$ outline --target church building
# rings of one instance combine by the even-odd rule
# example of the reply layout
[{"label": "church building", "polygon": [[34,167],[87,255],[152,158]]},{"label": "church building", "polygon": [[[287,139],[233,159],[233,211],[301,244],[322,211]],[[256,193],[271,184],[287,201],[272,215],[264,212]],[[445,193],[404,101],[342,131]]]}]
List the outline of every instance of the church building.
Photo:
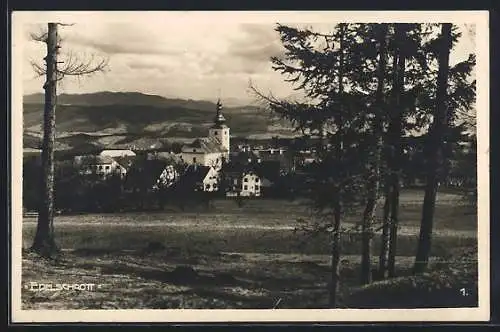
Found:
[{"label": "church building", "polygon": [[225,123],[226,121],[222,113],[222,105],[219,99],[217,105],[216,115],[214,119],[214,123],[209,130],[208,137],[200,138],[195,139],[193,142],[182,147],[181,156],[182,160],[189,165],[198,165],[214,167],[216,170],[220,170],[224,162],[228,161],[230,150],[230,129]]}]

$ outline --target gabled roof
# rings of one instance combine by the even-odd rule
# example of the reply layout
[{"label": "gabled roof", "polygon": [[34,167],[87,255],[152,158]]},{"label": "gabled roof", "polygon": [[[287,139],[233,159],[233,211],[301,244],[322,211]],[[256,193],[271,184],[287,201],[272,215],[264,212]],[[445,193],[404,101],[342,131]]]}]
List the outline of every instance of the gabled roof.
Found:
[{"label": "gabled roof", "polygon": [[118,164],[126,169],[129,169],[132,165],[134,161],[137,158],[134,156],[118,156],[120,157],[115,157],[113,158]]},{"label": "gabled roof", "polygon": [[137,154],[131,150],[127,149],[106,149],[101,151],[100,155],[103,156],[119,157],[122,156],[134,156]]},{"label": "gabled roof", "polygon": [[193,165],[189,165],[184,173],[183,178],[185,179],[189,179],[196,182],[200,182],[204,180],[211,168],[211,167],[207,166]]},{"label": "gabled roof", "polygon": [[125,182],[125,187],[151,187],[156,183],[160,176],[163,171],[169,164],[164,161],[155,159],[153,160],[142,160],[138,161],[132,165],[132,167],[128,170],[127,175]]},{"label": "gabled roof", "polygon": [[228,163],[224,165],[223,164],[222,173],[223,173],[227,175],[242,175],[245,173],[253,172],[260,176],[257,171],[258,171],[258,164],[254,163],[245,164],[240,162],[239,162],[232,161]]},{"label": "gabled roof", "polygon": [[183,163],[183,161],[181,157],[177,155],[170,153],[160,153],[162,152],[158,153],[156,159],[164,161],[169,164],[178,164]]},{"label": "gabled roof", "polygon": [[93,155],[89,155],[87,156],[81,156],[81,160],[80,161],[82,166],[99,165],[106,165],[114,163],[114,159],[108,156],[104,156],[96,155],[98,156]]},{"label": "gabled roof", "polygon": [[177,186],[187,190],[194,188],[198,185],[203,182],[209,172],[211,167],[207,166],[193,165],[189,165],[184,172],[177,183]]},{"label": "gabled roof", "polygon": [[197,149],[201,153],[218,153],[227,152],[227,149],[223,147],[219,141],[215,138],[212,137],[208,138],[197,138],[191,143],[182,147],[183,152],[191,152],[192,149]]}]

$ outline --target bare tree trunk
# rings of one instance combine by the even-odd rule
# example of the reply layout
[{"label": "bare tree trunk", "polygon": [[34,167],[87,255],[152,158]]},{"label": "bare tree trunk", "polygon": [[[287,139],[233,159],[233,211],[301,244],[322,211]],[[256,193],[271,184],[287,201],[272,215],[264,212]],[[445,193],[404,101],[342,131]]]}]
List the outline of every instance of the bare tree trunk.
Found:
[{"label": "bare tree trunk", "polygon": [[54,154],[55,132],[55,116],[57,92],[57,54],[58,50],[57,39],[57,23],[48,23],[48,31],[46,43],[47,47],[46,66],[46,82],[44,86],[45,92],[44,119],[44,132],[42,150],[42,203],[39,208],[39,212],[37,229],[32,249],[40,254],[44,256],[50,256],[58,250],[54,238],[53,224],[54,212]]},{"label": "bare tree trunk", "polygon": [[388,258],[390,243],[390,223],[389,216],[390,218],[391,200],[391,190],[389,181],[386,181],[384,192],[385,200],[383,210],[383,220],[381,240],[381,250],[379,258],[379,277],[382,279],[386,279],[388,276]]},{"label": "bare tree trunk", "polygon": [[377,87],[375,104],[376,110],[375,116],[374,137],[376,144],[375,151],[370,171],[370,179],[368,185],[368,189],[369,195],[363,216],[362,229],[362,246],[361,269],[361,283],[366,284],[371,283],[372,279],[371,268],[371,242],[373,231],[372,227],[378,198],[380,183],[380,169],[382,142],[383,121],[381,112],[383,100],[384,76],[386,68],[386,37],[388,28],[386,24],[381,24],[380,41],[379,49],[380,57],[377,76],[378,83]]},{"label": "bare tree trunk", "polygon": [[398,133],[396,128],[399,109],[399,95],[400,91],[399,84],[399,79],[400,37],[400,27],[396,24],[395,31],[395,38],[396,44],[394,48],[392,68],[393,72],[392,79],[392,98],[391,105],[393,109],[389,117],[389,127],[386,139],[386,159],[388,172],[386,175],[384,195],[385,197],[382,234],[381,243],[381,249],[379,265],[380,278],[386,278],[391,275],[389,266],[390,256],[395,251],[390,248],[395,244],[396,238],[394,232],[395,228],[392,223],[395,211],[397,214],[397,207],[394,207],[394,185],[395,177],[394,175],[396,151],[395,147]]},{"label": "bare tree trunk", "polygon": [[[342,208],[340,190],[335,183],[336,188],[334,198],[334,224],[333,231],[331,261],[332,266],[331,276],[329,304],[330,308],[335,308],[337,305],[337,291],[340,279],[340,269],[341,239],[341,224]],[[335,156],[341,165],[343,150],[343,119],[342,108],[336,119],[338,128],[337,139],[335,146]],[[339,96],[342,99],[344,90],[343,85],[344,56],[343,51],[343,42],[345,34],[346,25],[340,25],[341,30],[340,43],[339,77],[339,86],[338,90]]]},{"label": "bare tree trunk", "polygon": [[452,25],[448,23],[442,25],[440,40],[440,49],[438,57],[438,61],[439,65],[437,83],[436,102],[436,112],[434,118],[434,122],[429,133],[429,139],[427,147],[429,152],[428,172],[423,206],[421,223],[418,247],[414,267],[414,274],[422,273],[427,267],[430,254],[434,212],[439,178],[438,173],[442,165],[441,155],[443,138],[448,123],[447,98],[448,77],[449,69],[449,56],[452,44],[451,35]]},{"label": "bare tree trunk", "polygon": [[389,277],[396,277],[395,267],[397,247],[397,234],[399,219],[398,221],[399,211],[399,197],[400,193],[399,182],[399,177],[396,173],[392,176],[394,177],[392,186],[391,197],[391,212],[389,234],[389,239],[390,243],[389,247],[387,267]]},{"label": "bare tree trunk", "polygon": [[395,34],[397,54],[397,65],[395,77],[394,96],[394,117],[391,124],[391,137],[393,154],[391,164],[391,180],[392,178],[391,203],[390,232],[390,242],[388,258],[388,271],[389,277],[395,277],[395,265],[397,245],[397,235],[399,219],[399,202],[400,186],[401,156],[402,152],[401,143],[403,115],[403,106],[401,102],[401,97],[404,93],[405,67],[406,62],[403,42],[406,37],[406,24],[396,24],[396,28]]},{"label": "bare tree trunk", "polygon": [[334,225],[332,243],[331,262],[332,268],[331,275],[331,279],[329,303],[330,308],[335,308],[337,304],[337,290],[340,279],[340,265],[341,239],[341,209],[340,202],[336,202],[334,212]]}]

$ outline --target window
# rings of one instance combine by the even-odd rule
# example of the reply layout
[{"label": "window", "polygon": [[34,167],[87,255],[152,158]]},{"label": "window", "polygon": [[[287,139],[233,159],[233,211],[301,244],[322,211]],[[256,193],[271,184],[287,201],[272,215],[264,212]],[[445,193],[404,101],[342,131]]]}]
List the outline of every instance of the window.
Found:
[{"label": "window", "polygon": [[193,149],[193,152],[196,152],[196,149]]},{"label": "window", "polygon": [[258,177],[256,177],[255,180],[256,184],[257,183],[260,181]]},{"label": "window", "polygon": [[103,166],[101,165],[99,165],[99,170],[102,170],[103,168]]},{"label": "window", "polygon": [[205,187],[206,190],[209,190],[211,186],[209,185],[211,184],[206,184]]},{"label": "window", "polygon": [[244,182],[248,182],[248,178],[246,176],[244,179]]},{"label": "window", "polygon": [[104,167],[106,168],[104,169],[109,170],[110,168],[110,166],[108,165]]},{"label": "window", "polygon": [[259,185],[255,185],[255,191],[259,191]]},{"label": "window", "polygon": [[248,186],[246,185],[244,185],[244,190],[248,190]]},{"label": "window", "polygon": [[214,135],[217,135],[219,133],[216,131],[214,131]]},{"label": "window", "polygon": [[193,163],[196,163],[197,162],[196,157],[193,157]]}]

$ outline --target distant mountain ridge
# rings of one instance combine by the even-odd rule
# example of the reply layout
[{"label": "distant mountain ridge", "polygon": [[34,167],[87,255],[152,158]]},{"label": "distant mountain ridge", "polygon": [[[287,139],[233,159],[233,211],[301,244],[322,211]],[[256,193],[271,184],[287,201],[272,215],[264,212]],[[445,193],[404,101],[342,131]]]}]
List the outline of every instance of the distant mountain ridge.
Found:
[{"label": "distant mountain ridge", "polygon": [[[62,94],[58,96],[56,114],[57,145],[59,149],[76,149],[93,145],[110,148],[114,146],[137,145],[141,142],[147,141],[146,145],[161,139],[173,140],[182,138],[189,139],[206,135],[216,113],[216,104],[210,101],[188,100],[151,95],[135,92],[99,92],[87,94]],[[223,111],[231,130],[232,135],[247,137],[254,135],[289,135],[290,128],[259,107],[251,106],[224,107]],[[38,93],[24,96],[23,104],[24,146],[36,148],[39,144],[42,130],[44,94]]]},{"label": "distant mountain ridge", "polygon": [[[108,106],[112,105],[147,106],[163,108],[178,107],[203,111],[214,111],[216,108],[216,104],[210,101],[200,100],[173,98],[169,98],[156,95],[151,95],[138,92],[114,92],[105,91],[101,92],[80,94],[60,94],[58,97],[58,105],[65,105],[88,106]],[[44,93],[36,93],[23,96],[23,104],[44,104]],[[238,109],[242,107],[256,109],[256,106],[230,106],[228,108],[229,113],[233,107]],[[236,99],[230,97],[230,105],[237,105]]]}]

